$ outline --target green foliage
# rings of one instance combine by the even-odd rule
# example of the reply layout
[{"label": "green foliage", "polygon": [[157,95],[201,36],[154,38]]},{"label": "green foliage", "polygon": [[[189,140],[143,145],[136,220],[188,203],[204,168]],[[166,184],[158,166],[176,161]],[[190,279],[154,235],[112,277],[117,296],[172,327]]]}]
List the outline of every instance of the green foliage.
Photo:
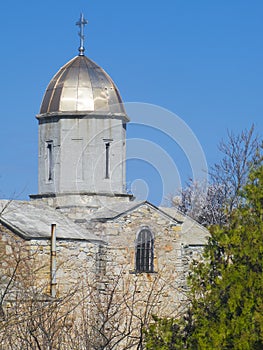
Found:
[{"label": "green foliage", "polygon": [[211,237],[205,253],[205,261],[195,265],[190,279],[193,303],[192,312],[194,316],[191,330],[188,339],[191,349],[263,349],[263,219],[263,166],[261,165],[250,174],[248,182],[242,191],[243,202],[233,214],[229,226],[221,228],[215,227],[211,229]]},{"label": "green foliage", "polygon": [[163,319],[153,316],[154,324],[153,322],[145,332],[145,348],[149,350],[177,350],[182,348],[182,332],[177,322],[173,319],[169,319],[165,318]]},{"label": "green foliage", "polygon": [[248,180],[241,194],[243,199],[238,208],[232,213],[230,223],[225,227],[212,227],[209,241],[204,254],[204,260],[193,264],[192,271],[189,278],[191,305],[189,312],[190,317],[179,320],[155,319],[155,322],[146,333],[146,349],[190,349],[211,350],[218,349],[255,350],[263,349],[263,169],[262,160],[256,164],[256,168],[251,172]]}]

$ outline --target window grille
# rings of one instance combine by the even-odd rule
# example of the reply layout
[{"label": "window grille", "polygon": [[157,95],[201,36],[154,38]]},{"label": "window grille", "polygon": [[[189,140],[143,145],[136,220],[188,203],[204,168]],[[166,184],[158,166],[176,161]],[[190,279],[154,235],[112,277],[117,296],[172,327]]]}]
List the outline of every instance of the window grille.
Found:
[{"label": "window grille", "polygon": [[145,228],[139,232],[136,243],[136,272],[153,272],[154,268],[153,264],[154,254],[154,243],[153,236],[150,230]]}]

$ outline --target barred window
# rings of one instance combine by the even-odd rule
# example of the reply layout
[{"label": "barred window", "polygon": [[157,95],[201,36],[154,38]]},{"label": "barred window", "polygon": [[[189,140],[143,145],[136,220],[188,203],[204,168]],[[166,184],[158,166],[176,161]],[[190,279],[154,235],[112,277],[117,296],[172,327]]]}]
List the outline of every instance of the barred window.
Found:
[{"label": "barred window", "polygon": [[150,230],[146,228],[143,228],[139,233],[136,242],[136,272],[153,272],[154,268],[153,264],[154,254],[154,243],[153,236]]}]

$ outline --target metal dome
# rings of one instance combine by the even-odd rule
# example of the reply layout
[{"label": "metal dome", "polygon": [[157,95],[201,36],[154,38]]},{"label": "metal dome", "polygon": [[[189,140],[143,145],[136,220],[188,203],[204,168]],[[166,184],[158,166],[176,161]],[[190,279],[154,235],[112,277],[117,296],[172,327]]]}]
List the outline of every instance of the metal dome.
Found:
[{"label": "metal dome", "polygon": [[47,88],[40,109],[40,114],[83,114],[88,113],[118,115],[126,117],[126,115],[118,89],[107,73],[99,66],[84,55],[80,55],[75,57],[62,67],[52,79]]}]

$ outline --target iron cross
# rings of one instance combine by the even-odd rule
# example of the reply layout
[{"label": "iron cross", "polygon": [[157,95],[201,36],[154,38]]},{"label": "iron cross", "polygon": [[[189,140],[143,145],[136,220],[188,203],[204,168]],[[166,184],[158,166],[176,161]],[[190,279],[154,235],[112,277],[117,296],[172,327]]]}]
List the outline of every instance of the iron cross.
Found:
[{"label": "iron cross", "polygon": [[76,25],[80,27],[80,33],[79,31],[80,40],[79,55],[82,56],[84,55],[85,48],[84,47],[84,38],[85,40],[84,31],[84,27],[88,22],[84,17],[83,13],[81,13],[80,18],[78,22],[76,22]]}]

